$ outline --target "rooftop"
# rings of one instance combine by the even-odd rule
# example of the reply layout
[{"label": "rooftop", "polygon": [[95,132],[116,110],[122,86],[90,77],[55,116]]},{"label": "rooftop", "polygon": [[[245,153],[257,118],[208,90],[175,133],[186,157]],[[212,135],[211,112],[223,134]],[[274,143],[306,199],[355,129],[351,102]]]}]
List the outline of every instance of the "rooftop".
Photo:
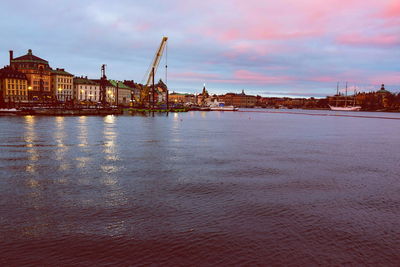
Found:
[{"label": "rooftop", "polygon": [[127,85],[123,83],[125,82],[113,80],[109,80],[110,83],[115,87],[117,87],[117,84],[119,89],[125,89],[132,90],[134,89],[130,87]]},{"label": "rooftop", "polygon": [[92,80],[91,80],[86,77],[74,77],[74,84],[80,84],[93,85],[97,85],[99,84]]},{"label": "rooftop", "polygon": [[18,71],[8,66],[5,67],[1,69],[0,70],[0,78],[5,79],[3,78],[21,79],[27,79],[25,74]]},{"label": "rooftop", "polygon": [[32,62],[39,63],[48,64],[48,61],[45,60],[34,55],[33,54],[31,49],[29,49],[27,54],[20,57],[17,57],[11,60],[13,62]]},{"label": "rooftop", "polygon": [[60,75],[69,76],[73,76],[73,75],[67,72],[63,69],[60,69],[58,68],[54,70],[51,70],[51,73],[54,75]]}]

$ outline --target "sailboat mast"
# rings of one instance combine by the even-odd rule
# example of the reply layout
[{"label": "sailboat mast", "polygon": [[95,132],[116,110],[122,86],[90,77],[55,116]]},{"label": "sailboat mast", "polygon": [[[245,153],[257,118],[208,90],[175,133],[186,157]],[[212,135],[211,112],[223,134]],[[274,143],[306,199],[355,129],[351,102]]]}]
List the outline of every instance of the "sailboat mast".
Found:
[{"label": "sailboat mast", "polygon": [[339,92],[339,82],[337,82],[337,87],[336,102],[336,108],[338,106],[338,102]]},{"label": "sailboat mast", "polygon": [[345,105],[344,105],[346,108],[347,104],[347,83],[346,81],[346,85],[345,98]]}]

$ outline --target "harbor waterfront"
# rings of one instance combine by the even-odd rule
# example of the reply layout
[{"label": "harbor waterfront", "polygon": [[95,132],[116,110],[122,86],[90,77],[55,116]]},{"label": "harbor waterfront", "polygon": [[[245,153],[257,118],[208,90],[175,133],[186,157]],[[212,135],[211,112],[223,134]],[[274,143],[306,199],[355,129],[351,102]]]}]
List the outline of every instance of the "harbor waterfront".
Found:
[{"label": "harbor waterfront", "polygon": [[299,266],[342,265],[398,266],[400,259],[400,193],[399,173],[400,113],[335,112],[320,110],[288,110],[242,109],[238,112],[137,113],[133,115],[110,116],[1,116],[0,124],[0,265],[5,266],[60,266],[205,265],[209,266],[256,265],[295,265]]}]

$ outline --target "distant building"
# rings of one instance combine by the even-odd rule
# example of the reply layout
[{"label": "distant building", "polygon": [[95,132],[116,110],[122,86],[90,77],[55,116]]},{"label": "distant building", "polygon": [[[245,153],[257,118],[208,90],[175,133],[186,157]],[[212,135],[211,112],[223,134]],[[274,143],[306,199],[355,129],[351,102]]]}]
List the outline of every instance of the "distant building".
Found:
[{"label": "distant building", "polygon": [[257,101],[257,97],[252,95],[246,95],[242,89],[242,93],[238,94],[232,93],[228,93],[219,97],[219,99],[223,101],[226,105],[232,105],[238,107],[248,108],[252,108],[256,105]]},{"label": "distant building", "polygon": [[109,82],[117,89],[116,93],[118,96],[118,105],[127,106],[131,103],[132,98],[134,94],[134,89],[126,85],[122,81],[110,80]]},{"label": "distant building", "polygon": [[156,85],[155,83],[156,93],[156,102],[159,103],[166,103],[167,99],[168,89],[165,83],[160,79],[158,83]]},{"label": "distant building", "polygon": [[3,102],[26,102],[28,99],[28,81],[25,74],[14,69],[9,66],[0,69],[0,104]]},{"label": "distant building", "polygon": [[378,98],[377,101],[384,107],[382,108],[387,108],[389,107],[391,103],[390,99],[389,99],[392,94],[392,93],[386,90],[384,84],[382,84],[380,90],[376,92],[377,98]]},{"label": "distant building", "polygon": [[96,82],[87,78],[88,77],[76,77],[73,79],[74,89],[74,99],[78,101],[79,102],[92,102],[96,103],[100,101],[101,98],[100,93],[100,85]]},{"label": "distant building", "polygon": [[140,100],[140,95],[141,85],[136,83],[132,80],[124,80],[123,84],[127,86],[128,87],[133,89],[133,99],[131,100],[138,101]]},{"label": "distant building", "polygon": [[195,94],[179,93],[174,92],[169,94],[169,102],[179,103],[183,104],[188,103],[194,104],[195,102]]},{"label": "distant building", "polygon": [[61,69],[57,68],[56,70],[52,70],[51,73],[52,80],[51,87],[51,91],[54,92],[56,99],[63,102],[72,100],[73,98],[74,85],[73,84],[73,75],[67,72],[63,69]]},{"label": "distant building", "polygon": [[[108,80],[105,81],[106,98],[106,102],[112,105],[115,105],[116,103],[116,87]],[[99,79],[93,79],[90,81],[93,81],[99,85],[100,91],[101,89],[101,80]]]},{"label": "distant building", "polygon": [[203,88],[202,93],[198,95],[197,94],[196,103],[199,105],[206,105],[207,102],[210,102],[210,96],[204,84]]},{"label": "distant building", "polygon": [[13,58],[13,51],[10,51],[10,66],[15,69],[25,74],[28,81],[28,99],[33,100],[48,101],[54,99],[54,95],[51,89],[51,69],[47,61],[34,55],[33,54],[31,49],[29,49],[27,54],[21,57]]}]

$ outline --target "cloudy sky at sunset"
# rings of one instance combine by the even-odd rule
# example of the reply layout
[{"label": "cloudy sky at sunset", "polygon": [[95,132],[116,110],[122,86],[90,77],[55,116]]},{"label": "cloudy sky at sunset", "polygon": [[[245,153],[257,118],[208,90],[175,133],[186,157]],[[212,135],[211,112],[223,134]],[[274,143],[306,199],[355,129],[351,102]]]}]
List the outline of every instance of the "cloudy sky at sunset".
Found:
[{"label": "cloudy sky at sunset", "polygon": [[[25,54],[28,49],[32,49],[34,54],[47,60],[53,68],[64,68],[72,74],[100,78],[100,64],[107,64],[108,77],[114,79],[132,79],[141,83],[163,35],[169,36],[168,53],[168,84],[171,90],[182,92],[200,92],[204,82],[211,93],[239,92],[244,88],[246,93],[268,96],[312,96],[319,97],[335,93],[336,83],[348,81],[351,88],[355,86],[361,91],[376,90],[382,82],[391,91],[400,92],[400,0],[394,0],[223,0],[169,0],[127,1],[86,0],[52,1],[38,0],[32,1],[0,0],[1,19],[0,65],[8,65],[8,50],[13,49],[15,57]],[[165,78],[165,56],[158,72],[158,78]]]}]

